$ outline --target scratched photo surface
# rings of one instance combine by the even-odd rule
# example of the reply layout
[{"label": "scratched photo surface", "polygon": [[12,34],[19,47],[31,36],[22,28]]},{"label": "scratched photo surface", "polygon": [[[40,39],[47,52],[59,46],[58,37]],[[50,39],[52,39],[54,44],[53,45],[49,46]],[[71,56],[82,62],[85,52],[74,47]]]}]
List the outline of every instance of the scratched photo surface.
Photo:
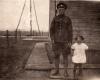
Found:
[{"label": "scratched photo surface", "polygon": [[[78,34],[79,34],[83,36],[86,44],[87,44],[89,48],[86,52],[86,57],[87,61],[86,64],[83,64],[83,73],[82,77],[77,80],[100,80],[100,29],[100,0],[0,0],[0,80],[56,80],[54,77],[50,79],[50,75],[52,68],[53,70],[54,63],[52,63],[54,54],[52,46],[52,42],[50,36],[50,29],[51,23],[56,13],[58,16],[56,6],[60,1],[64,1],[64,2],[68,7],[65,13],[66,16],[70,17],[70,18],[72,22],[73,33],[73,38],[72,40],[74,44],[75,40],[75,39]],[[62,78],[64,72],[63,63],[63,58],[61,54],[60,59],[60,61],[59,68],[61,76],[57,76],[57,80],[74,80],[73,75],[73,68],[74,66],[72,62],[72,56],[73,55],[69,54],[68,59],[68,71],[69,77],[65,78]]]}]

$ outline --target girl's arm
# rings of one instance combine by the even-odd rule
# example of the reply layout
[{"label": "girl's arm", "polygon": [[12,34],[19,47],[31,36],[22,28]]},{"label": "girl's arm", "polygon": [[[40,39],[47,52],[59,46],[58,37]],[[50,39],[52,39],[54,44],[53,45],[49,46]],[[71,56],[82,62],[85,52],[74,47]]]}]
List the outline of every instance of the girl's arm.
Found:
[{"label": "girl's arm", "polygon": [[88,50],[88,46],[85,44],[84,46],[85,50]]},{"label": "girl's arm", "polygon": [[75,47],[75,42],[72,46],[71,44],[71,56],[73,56]]},{"label": "girl's arm", "polygon": [[74,49],[71,49],[71,55],[72,57],[74,53]]}]

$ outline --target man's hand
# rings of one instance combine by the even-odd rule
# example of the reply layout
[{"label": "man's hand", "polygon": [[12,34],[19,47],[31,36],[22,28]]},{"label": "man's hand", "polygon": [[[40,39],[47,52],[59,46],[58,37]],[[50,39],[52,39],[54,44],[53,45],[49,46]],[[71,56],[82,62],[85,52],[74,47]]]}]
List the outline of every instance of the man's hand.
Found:
[{"label": "man's hand", "polygon": [[54,43],[54,39],[53,38],[52,43]]},{"label": "man's hand", "polygon": [[68,47],[71,47],[72,43],[68,42]]},{"label": "man's hand", "polygon": [[54,43],[54,40],[50,39],[50,43]]}]

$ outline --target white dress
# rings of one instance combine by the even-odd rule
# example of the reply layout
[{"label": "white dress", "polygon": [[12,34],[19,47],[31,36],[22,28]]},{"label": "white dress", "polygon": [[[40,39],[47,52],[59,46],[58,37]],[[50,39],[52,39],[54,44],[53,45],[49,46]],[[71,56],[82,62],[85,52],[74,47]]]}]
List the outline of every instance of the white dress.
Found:
[{"label": "white dress", "polygon": [[74,53],[72,57],[72,62],[75,63],[86,63],[86,53],[85,52],[88,48],[88,47],[85,43],[77,44],[79,43],[74,43],[71,47],[73,50],[74,48]]}]

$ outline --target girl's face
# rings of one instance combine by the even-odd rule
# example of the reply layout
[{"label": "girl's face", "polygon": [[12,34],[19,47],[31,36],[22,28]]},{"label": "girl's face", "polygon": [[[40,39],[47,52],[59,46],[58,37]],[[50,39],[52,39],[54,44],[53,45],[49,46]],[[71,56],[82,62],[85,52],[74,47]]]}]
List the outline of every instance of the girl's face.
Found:
[{"label": "girl's face", "polygon": [[79,36],[77,39],[78,44],[79,43],[83,42],[82,41],[82,40]]}]

